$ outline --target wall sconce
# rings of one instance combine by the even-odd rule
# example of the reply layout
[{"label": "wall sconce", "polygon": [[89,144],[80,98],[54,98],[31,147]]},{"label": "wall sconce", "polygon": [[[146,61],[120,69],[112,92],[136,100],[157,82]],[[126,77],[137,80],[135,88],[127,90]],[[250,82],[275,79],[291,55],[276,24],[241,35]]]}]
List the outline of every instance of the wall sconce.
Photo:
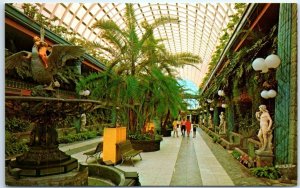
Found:
[{"label": "wall sconce", "polygon": [[265,73],[268,72],[268,69],[273,68],[275,69],[280,65],[281,61],[279,57],[280,56],[274,55],[276,54],[272,54],[268,56],[267,55],[266,59],[260,58],[255,59],[252,63],[252,66],[255,71],[261,71],[261,73]]},{"label": "wall sconce", "polygon": [[218,95],[221,96],[225,96],[225,94],[223,90],[218,90]]},{"label": "wall sconce", "polygon": [[271,98],[272,98],[276,97],[277,93],[275,90],[272,89],[268,91],[267,90],[263,90],[261,93],[261,97],[266,99]]},{"label": "wall sconce", "polygon": [[[280,65],[281,61],[279,57],[280,56],[274,55],[276,54],[271,54],[264,59],[262,58],[258,58],[253,61],[252,66],[255,71],[261,71],[261,73],[266,73],[271,68],[275,69]],[[265,99],[272,98],[276,97],[277,93],[275,90],[271,89],[272,90],[263,90],[261,93],[261,97]]]}]

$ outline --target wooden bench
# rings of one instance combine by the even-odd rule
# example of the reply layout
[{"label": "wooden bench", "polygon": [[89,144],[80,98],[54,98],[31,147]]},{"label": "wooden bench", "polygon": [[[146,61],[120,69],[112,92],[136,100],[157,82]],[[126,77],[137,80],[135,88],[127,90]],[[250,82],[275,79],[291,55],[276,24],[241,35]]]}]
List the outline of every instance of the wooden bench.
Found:
[{"label": "wooden bench", "polygon": [[142,158],[140,154],[143,151],[141,150],[137,150],[133,149],[131,142],[128,140],[126,140],[126,141],[118,143],[117,142],[117,146],[119,150],[120,154],[122,158],[122,162],[121,163],[122,165],[125,160],[130,160],[133,166],[134,166],[134,164],[132,160],[132,158],[138,155],[139,155],[141,160],[142,160]]},{"label": "wooden bench", "polygon": [[95,158],[97,163],[98,163],[98,159],[99,159],[101,154],[103,151],[103,142],[99,142],[97,145],[96,149],[88,152],[82,153],[87,156],[86,161],[87,163],[88,158],[94,157]]}]

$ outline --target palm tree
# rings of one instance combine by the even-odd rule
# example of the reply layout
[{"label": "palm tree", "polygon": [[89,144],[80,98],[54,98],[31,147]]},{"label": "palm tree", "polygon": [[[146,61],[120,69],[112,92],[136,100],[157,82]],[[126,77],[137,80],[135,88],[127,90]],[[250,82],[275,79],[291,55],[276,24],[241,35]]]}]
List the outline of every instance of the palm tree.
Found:
[{"label": "palm tree", "polygon": [[[200,63],[199,57],[189,53],[175,54],[168,53],[163,44],[160,44],[161,40],[155,39],[153,33],[154,28],[166,23],[178,23],[178,19],[166,17],[162,17],[149,24],[145,21],[140,24],[144,30],[143,34],[140,38],[136,32],[137,22],[134,13],[133,4],[126,4],[126,8],[124,17],[126,26],[126,29],[121,29],[116,23],[111,20],[99,20],[92,26],[100,29],[102,34],[101,36],[110,46],[105,46],[94,43],[94,46],[107,55],[108,69],[104,72],[92,74],[78,83],[77,91],[87,88],[92,90],[92,97],[109,101],[113,107],[113,118],[117,112],[121,123],[129,126],[129,131],[139,131],[147,120],[157,116],[161,116],[169,111],[174,117],[182,107],[183,108],[179,84],[175,79],[175,68],[187,64]],[[112,119],[116,122],[116,117]]]}]

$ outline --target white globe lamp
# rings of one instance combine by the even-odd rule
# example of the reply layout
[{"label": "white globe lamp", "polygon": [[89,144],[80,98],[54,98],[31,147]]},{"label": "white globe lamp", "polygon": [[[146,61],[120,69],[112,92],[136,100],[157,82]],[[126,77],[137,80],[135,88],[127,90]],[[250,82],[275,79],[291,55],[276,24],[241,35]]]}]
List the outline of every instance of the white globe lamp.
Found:
[{"label": "white globe lamp", "polygon": [[268,68],[276,68],[280,65],[281,61],[279,57],[280,56],[274,55],[276,54],[272,54],[268,56],[267,56],[265,60],[265,64],[266,64]]},{"label": "white globe lamp", "polygon": [[262,58],[257,58],[252,62],[252,66],[255,71],[260,71],[266,69],[267,67],[265,63],[265,60]]},{"label": "white globe lamp", "polygon": [[267,92],[269,97],[269,98],[273,98],[276,97],[277,93],[275,90],[272,89]]},{"label": "white globe lamp", "polygon": [[220,96],[224,96],[225,94],[223,90],[218,90],[218,95]]},{"label": "white globe lamp", "polygon": [[222,108],[226,108],[227,106],[227,104],[222,104],[221,106]]},{"label": "white globe lamp", "polygon": [[85,90],[84,92],[84,96],[89,96],[90,95],[90,91],[89,90]]},{"label": "white globe lamp", "polygon": [[261,97],[267,99],[269,98],[268,91],[264,90],[261,92]]}]

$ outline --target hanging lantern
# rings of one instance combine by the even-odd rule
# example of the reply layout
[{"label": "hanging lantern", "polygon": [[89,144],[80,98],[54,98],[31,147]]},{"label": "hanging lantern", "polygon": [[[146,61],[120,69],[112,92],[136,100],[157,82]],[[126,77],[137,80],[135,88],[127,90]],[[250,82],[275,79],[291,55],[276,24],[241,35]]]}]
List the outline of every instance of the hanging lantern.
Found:
[{"label": "hanging lantern", "polygon": [[267,91],[268,95],[269,98],[273,98],[276,97],[277,93],[275,90],[271,89],[272,90]]},{"label": "hanging lantern", "polygon": [[268,91],[264,90],[261,92],[261,97],[267,99],[269,98]]},{"label": "hanging lantern", "polygon": [[267,56],[265,60],[265,64],[266,64],[268,68],[276,68],[280,65],[281,61],[279,57],[280,56],[274,55],[276,54],[272,54],[268,56]]},{"label": "hanging lantern", "polygon": [[258,58],[254,60],[252,64],[253,69],[256,71],[258,71],[265,70],[267,67],[265,63],[265,60],[262,58]]},{"label": "hanging lantern", "polygon": [[220,96],[224,96],[225,94],[223,90],[218,90],[218,95]]},{"label": "hanging lantern", "polygon": [[222,104],[221,106],[222,108],[226,108],[227,106],[227,104]]}]

